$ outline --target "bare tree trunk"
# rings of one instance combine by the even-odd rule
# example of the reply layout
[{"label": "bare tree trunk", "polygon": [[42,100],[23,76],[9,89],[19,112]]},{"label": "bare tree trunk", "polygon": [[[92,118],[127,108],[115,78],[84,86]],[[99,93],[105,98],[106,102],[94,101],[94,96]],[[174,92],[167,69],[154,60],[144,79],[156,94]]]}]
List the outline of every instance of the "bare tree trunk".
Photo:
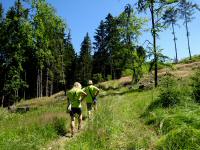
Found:
[{"label": "bare tree trunk", "polygon": [[66,97],[66,84],[65,79],[64,68],[63,55],[62,56],[62,77],[64,89],[65,95]]},{"label": "bare tree trunk", "polygon": [[135,81],[135,74],[136,70],[135,72],[134,62],[134,58],[132,56],[132,72],[133,70],[132,78],[132,82],[134,85]]},{"label": "bare tree trunk", "polygon": [[42,79],[42,68],[40,71],[40,97],[44,96],[43,95],[43,87],[42,82],[43,84]]},{"label": "bare tree trunk", "polygon": [[39,87],[39,70],[38,68],[37,75],[37,98],[39,98],[39,90],[40,92]]},{"label": "bare tree trunk", "polygon": [[[23,95],[25,101],[26,95],[26,88],[24,88],[24,95],[23,93],[24,97]],[[25,72],[25,83],[26,81],[26,70]]]},{"label": "bare tree trunk", "polygon": [[52,81],[51,88],[50,97],[53,93],[53,83]]},{"label": "bare tree trunk", "polygon": [[112,53],[110,51],[110,71],[111,77],[113,80],[113,66],[112,57]]},{"label": "bare tree trunk", "polygon": [[115,75],[116,71],[115,68],[114,70],[113,68],[113,79],[116,79],[116,73]]},{"label": "bare tree trunk", "polygon": [[48,74],[49,70],[47,67],[47,71],[46,82],[46,96],[49,96],[49,87],[48,83],[49,73]]},{"label": "bare tree trunk", "polygon": [[156,34],[155,25],[154,10],[154,3],[152,0],[150,8],[152,23],[152,29],[153,43],[153,48],[154,56],[155,70],[154,69],[155,73],[154,79],[155,81],[155,87],[157,87],[158,83],[158,60],[157,56],[156,43]]},{"label": "bare tree trunk", "polygon": [[175,62],[176,63],[178,63],[178,56],[177,51],[176,40],[177,40],[175,35],[174,24],[175,23],[172,23],[172,27],[173,31],[172,33],[174,36],[174,40],[173,38],[175,47],[176,58],[174,59],[176,59]]},{"label": "bare tree trunk", "polygon": [[16,96],[19,97],[19,93],[18,95],[19,91],[17,88],[16,92]]},{"label": "bare tree trunk", "polygon": [[1,107],[3,107],[4,101],[4,96],[3,94],[1,101]]},{"label": "bare tree trunk", "polygon": [[185,21],[186,27],[185,25],[186,29],[187,38],[188,46],[189,53],[190,61],[192,59],[191,55],[190,44],[189,36],[188,25],[187,16],[185,14]]}]

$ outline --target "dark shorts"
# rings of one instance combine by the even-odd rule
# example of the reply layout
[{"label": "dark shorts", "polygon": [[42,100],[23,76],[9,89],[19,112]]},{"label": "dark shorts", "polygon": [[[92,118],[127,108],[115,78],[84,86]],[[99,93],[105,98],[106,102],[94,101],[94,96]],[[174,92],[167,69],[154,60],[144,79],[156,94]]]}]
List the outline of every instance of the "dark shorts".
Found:
[{"label": "dark shorts", "polygon": [[92,110],[92,105],[94,104],[90,103],[87,103],[87,110],[90,111]]},{"label": "dark shorts", "polygon": [[70,115],[71,117],[75,117],[75,114],[78,114],[80,116],[82,113],[82,108],[71,108]]},{"label": "dark shorts", "polygon": [[97,99],[96,99],[92,102],[94,103],[87,103],[87,110],[90,111],[92,110],[93,105],[96,105],[97,103]]}]

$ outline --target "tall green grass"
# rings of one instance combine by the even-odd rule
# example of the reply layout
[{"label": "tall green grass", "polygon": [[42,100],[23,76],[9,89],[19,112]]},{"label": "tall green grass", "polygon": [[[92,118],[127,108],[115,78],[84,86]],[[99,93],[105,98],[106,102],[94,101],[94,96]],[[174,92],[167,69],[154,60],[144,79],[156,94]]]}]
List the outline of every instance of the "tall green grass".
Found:
[{"label": "tall green grass", "polygon": [[[157,142],[155,149],[169,150],[174,149],[180,150],[185,149],[185,150],[196,149],[200,148],[199,136],[200,130],[200,108],[199,104],[195,103],[191,94],[193,88],[188,86],[190,82],[186,80],[182,80],[176,81],[176,84],[173,84],[175,79],[172,80],[168,80],[167,82],[170,82],[172,86],[168,86],[169,89],[161,90],[159,94],[158,93],[158,98],[149,105],[145,112],[142,116],[145,120],[146,124],[151,125],[157,130],[157,132],[163,135]],[[165,106],[166,103],[171,105]]]},{"label": "tall green grass", "polygon": [[10,113],[6,110],[4,109],[0,109],[0,149],[3,150],[28,150],[26,149],[35,150],[39,149],[42,147],[47,143],[59,137],[69,125],[67,121],[65,110],[66,105],[65,102],[56,102],[58,103],[54,103],[44,106],[38,108],[22,114],[18,113]]},{"label": "tall green grass", "polygon": [[113,96],[106,96],[99,99],[98,110],[95,114],[93,119],[88,121],[87,125],[85,129],[81,134],[74,138],[70,139],[66,144],[65,149],[75,150],[79,149],[88,150],[97,150],[103,149],[101,150],[110,149],[142,149],[142,148],[146,149],[150,147],[153,143],[157,137],[157,136],[153,129],[145,125],[143,121],[139,118],[141,114],[145,109],[145,108],[150,102],[149,96],[153,94],[149,91],[143,93],[138,92],[134,92],[121,94],[116,94]]},{"label": "tall green grass", "polygon": [[[110,81],[103,86],[114,87],[106,91],[100,91],[101,94],[98,99],[98,109],[91,120],[86,120],[86,125],[82,132],[73,138],[69,139],[65,144],[65,149],[75,150],[80,149],[84,150],[127,149],[133,150],[142,149],[158,149],[162,150],[181,149],[200,149],[200,133],[200,105],[194,101],[192,96],[193,90],[189,79],[182,79],[174,80],[173,77],[167,78],[165,82],[161,82],[161,87],[147,91],[139,91],[126,88],[116,81]],[[9,150],[13,149],[17,150],[34,149],[40,149],[50,142],[64,135],[67,129],[70,130],[70,120],[69,115],[66,115],[66,101],[61,101],[53,99],[41,102],[31,101],[31,105],[38,107],[38,109],[34,109],[29,112],[23,114],[15,113],[10,113],[4,109],[0,109],[0,149],[5,150]],[[27,102],[22,102],[20,106],[27,105]],[[86,109],[84,103],[84,115],[86,115]]]}]

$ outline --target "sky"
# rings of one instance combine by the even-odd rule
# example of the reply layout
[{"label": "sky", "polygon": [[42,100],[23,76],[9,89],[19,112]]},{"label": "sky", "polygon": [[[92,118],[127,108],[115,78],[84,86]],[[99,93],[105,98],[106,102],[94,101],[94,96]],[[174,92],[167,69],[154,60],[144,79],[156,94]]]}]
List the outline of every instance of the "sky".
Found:
[{"label": "sky", "polygon": [[[124,9],[125,5],[129,3],[133,5],[137,0],[47,0],[47,2],[51,4],[56,10],[58,16],[59,16],[66,22],[67,26],[71,31],[72,37],[72,42],[76,52],[80,51],[81,42],[88,31],[90,38],[94,42],[95,29],[98,27],[101,20],[104,20],[108,13],[110,13],[114,16],[118,16]],[[192,55],[200,54],[200,42],[199,38],[200,34],[200,12],[196,12],[195,18],[189,25],[190,37],[191,51]],[[175,53],[172,32],[170,28],[159,34],[158,44],[159,48],[163,49],[163,53],[171,58],[175,58]],[[187,41],[185,27],[182,23],[182,21],[179,21],[180,26],[174,27],[176,28],[177,40],[178,57],[181,59],[189,56],[187,45]],[[139,39],[139,44],[142,44],[146,40],[152,41],[151,33],[145,31]],[[6,10],[14,4],[15,0],[0,0],[3,5],[4,9]],[[200,5],[200,0],[191,0],[194,2]]]}]

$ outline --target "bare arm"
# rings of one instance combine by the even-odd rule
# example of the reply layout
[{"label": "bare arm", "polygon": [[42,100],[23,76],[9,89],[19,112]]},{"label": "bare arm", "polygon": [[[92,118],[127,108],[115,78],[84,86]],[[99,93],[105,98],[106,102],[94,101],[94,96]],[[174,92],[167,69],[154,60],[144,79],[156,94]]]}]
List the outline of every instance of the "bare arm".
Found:
[{"label": "bare arm", "polygon": [[99,94],[99,90],[97,90],[96,94],[95,92],[95,97]]},{"label": "bare arm", "polygon": [[88,95],[84,92],[82,92],[81,96],[81,98],[82,96],[81,101],[85,100],[83,99]]}]

